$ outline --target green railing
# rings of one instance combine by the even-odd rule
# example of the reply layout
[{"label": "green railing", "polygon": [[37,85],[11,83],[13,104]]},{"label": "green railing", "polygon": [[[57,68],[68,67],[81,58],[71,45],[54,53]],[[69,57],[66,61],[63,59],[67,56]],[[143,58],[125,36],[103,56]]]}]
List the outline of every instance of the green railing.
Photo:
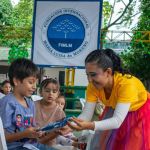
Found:
[{"label": "green railing", "polygon": [[72,109],[74,110],[70,109],[65,109],[66,116],[69,117],[75,116],[75,117],[79,116],[79,115],[82,111],[83,110],[77,109]]},{"label": "green railing", "polygon": [[82,107],[80,103],[80,98],[85,98],[85,96],[86,86],[61,86],[61,90],[65,93],[67,104],[67,108],[66,106],[65,112],[67,116],[75,116],[77,117],[82,111]]},{"label": "green railing", "polygon": [[86,90],[86,86],[61,86],[62,89],[67,89],[80,90]]}]

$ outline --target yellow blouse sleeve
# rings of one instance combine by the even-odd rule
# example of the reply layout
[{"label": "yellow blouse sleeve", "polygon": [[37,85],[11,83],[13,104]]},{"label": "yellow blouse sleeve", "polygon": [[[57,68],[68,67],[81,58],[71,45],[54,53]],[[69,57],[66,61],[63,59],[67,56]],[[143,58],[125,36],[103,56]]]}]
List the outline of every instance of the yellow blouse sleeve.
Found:
[{"label": "yellow blouse sleeve", "polygon": [[97,102],[98,98],[98,94],[96,90],[92,85],[90,82],[87,88],[86,94],[86,98],[87,102]]}]

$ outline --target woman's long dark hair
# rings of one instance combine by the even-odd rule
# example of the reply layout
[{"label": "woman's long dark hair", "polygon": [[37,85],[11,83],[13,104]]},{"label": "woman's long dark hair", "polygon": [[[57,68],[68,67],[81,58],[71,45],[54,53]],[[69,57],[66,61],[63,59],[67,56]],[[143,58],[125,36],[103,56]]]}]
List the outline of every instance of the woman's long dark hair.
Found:
[{"label": "woman's long dark hair", "polygon": [[95,50],[88,54],[88,55],[85,60],[85,64],[93,62],[95,63],[101,68],[105,71],[106,70],[109,68],[113,69],[112,70],[113,75],[114,73],[115,72],[119,72],[123,74],[123,75],[126,74],[130,74],[130,72],[122,67],[122,62],[119,56],[111,49],[104,49],[100,50],[98,49],[96,50]]}]

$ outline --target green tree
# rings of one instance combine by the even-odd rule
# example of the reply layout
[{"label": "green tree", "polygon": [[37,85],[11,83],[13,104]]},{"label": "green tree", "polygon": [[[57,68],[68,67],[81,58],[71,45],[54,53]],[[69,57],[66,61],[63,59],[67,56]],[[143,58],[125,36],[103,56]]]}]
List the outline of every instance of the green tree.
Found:
[{"label": "green tree", "polygon": [[10,0],[0,0],[0,45],[3,45],[3,41],[5,41],[4,36],[5,38],[6,30],[5,31],[4,26],[9,26],[11,21],[11,16],[13,8],[11,3]]},{"label": "green tree", "polygon": [[104,1],[103,4],[103,27],[106,27],[108,23],[108,21],[111,15],[112,6],[108,1]]},{"label": "green tree", "polygon": [[33,1],[31,0],[20,0],[20,2],[13,8],[11,12],[8,26],[1,25],[2,32],[1,37],[0,44],[4,46],[10,47],[9,55],[8,57],[8,61],[9,63],[13,61],[15,59],[19,57],[28,57],[28,49],[31,48],[32,23],[33,5]]},{"label": "green tree", "polygon": [[[150,90],[150,40],[149,42],[143,42],[143,40],[147,40],[148,41],[150,38],[148,37],[149,35],[143,37],[143,33],[139,31],[149,31],[150,33],[150,1],[148,0],[141,0],[141,4],[140,8],[141,14],[137,26],[132,30],[136,32],[135,33],[132,38],[131,46],[130,46],[129,50],[125,51],[122,55],[124,61],[126,66],[130,69],[130,71],[142,80],[145,84],[148,90]],[[142,40],[137,40],[137,39],[141,39]]]},{"label": "green tree", "polygon": [[33,0],[20,0],[18,4],[18,5],[15,6],[13,10],[11,23],[13,26],[20,27],[30,27],[31,29],[32,23],[33,7]]},{"label": "green tree", "polygon": [[[32,23],[33,5],[33,1],[31,0],[20,0],[20,1],[12,10],[10,15],[9,16],[9,24],[0,24],[1,30],[1,32],[0,45],[12,47],[10,46],[14,45],[18,45],[22,44],[27,46],[30,47],[31,47],[31,37]],[[6,0],[2,0],[4,1]]]},{"label": "green tree", "polygon": [[[13,40],[11,44],[16,45],[22,45],[22,44],[28,47],[31,47],[31,38],[32,32],[31,34],[32,27],[32,23],[33,7],[33,1],[31,0],[20,0],[20,1],[14,8],[12,14],[11,24],[13,27],[12,32],[16,32],[14,33],[14,37]],[[11,31],[10,34],[12,35]],[[15,31],[14,29],[15,27]]]},{"label": "green tree", "polygon": [[107,43],[106,37],[107,33],[110,29],[113,26],[122,28],[121,27],[127,26],[126,27],[131,25],[132,21],[133,20],[135,16],[139,14],[139,11],[134,10],[136,5],[137,5],[138,0],[112,0],[111,3],[107,0],[106,1],[104,0],[103,7],[103,16],[104,16],[103,20],[103,24],[101,32],[101,48],[103,47],[105,43]]},{"label": "green tree", "polygon": [[0,25],[10,25],[10,18],[12,11],[12,5],[10,0],[0,0]]},{"label": "green tree", "polygon": [[[104,14],[102,15],[104,15],[104,19],[107,18],[105,23],[104,24],[103,30],[107,30],[111,27],[113,26],[117,26],[119,25],[121,26],[126,25],[124,26],[129,25],[132,23],[132,19],[138,14],[139,14],[139,11],[134,11],[134,7],[138,1],[139,0],[113,0],[113,2],[111,5],[110,2],[106,1],[104,1],[103,10]],[[110,12],[109,13],[109,15],[105,15],[108,14],[108,13],[105,13],[105,9],[106,9]],[[123,6],[118,9],[118,7],[119,5],[121,5]],[[117,12],[117,16],[116,14],[115,12]]]}]

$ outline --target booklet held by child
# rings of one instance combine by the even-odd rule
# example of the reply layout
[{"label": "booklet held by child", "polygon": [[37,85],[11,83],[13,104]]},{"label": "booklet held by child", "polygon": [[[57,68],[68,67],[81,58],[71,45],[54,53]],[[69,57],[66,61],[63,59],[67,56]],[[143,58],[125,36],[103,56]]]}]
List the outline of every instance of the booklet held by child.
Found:
[{"label": "booklet held by child", "polygon": [[58,129],[63,127],[67,125],[67,122],[72,118],[70,117],[66,117],[61,120],[51,123],[50,123],[47,125],[39,129],[39,131],[41,131],[50,132]]}]

